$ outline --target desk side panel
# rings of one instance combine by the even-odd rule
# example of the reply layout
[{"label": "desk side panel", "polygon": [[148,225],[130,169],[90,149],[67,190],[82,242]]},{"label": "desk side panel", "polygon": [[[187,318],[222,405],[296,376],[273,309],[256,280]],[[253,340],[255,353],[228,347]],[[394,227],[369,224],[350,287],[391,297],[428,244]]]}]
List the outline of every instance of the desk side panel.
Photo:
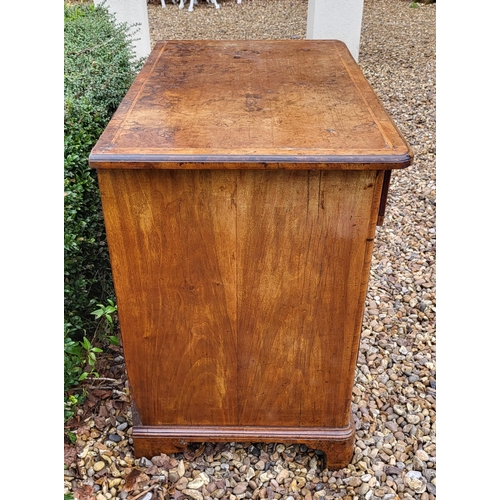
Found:
[{"label": "desk side panel", "polygon": [[270,172],[246,171],[240,173],[238,180],[238,237],[237,241],[238,271],[237,283],[238,299],[238,390],[240,398],[240,425],[256,425],[309,426],[342,428],[349,424],[351,413],[351,394],[369,272],[369,267],[383,177],[383,173],[374,171],[276,171]]},{"label": "desk side panel", "polygon": [[236,213],[234,200],[235,180],[223,171],[145,171],[117,170],[98,172],[114,281],[117,297],[121,332],[128,375],[140,418],[144,425],[237,425],[236,376],[236,306],[235,257]]},{"label": "desk side panel", "polygon": [[351,395],[373,242],[383,178],[383,171],[99,171],[99,176],[128,373],[142,425],[188,425],[322,427],[344,428],[349,424]]}]

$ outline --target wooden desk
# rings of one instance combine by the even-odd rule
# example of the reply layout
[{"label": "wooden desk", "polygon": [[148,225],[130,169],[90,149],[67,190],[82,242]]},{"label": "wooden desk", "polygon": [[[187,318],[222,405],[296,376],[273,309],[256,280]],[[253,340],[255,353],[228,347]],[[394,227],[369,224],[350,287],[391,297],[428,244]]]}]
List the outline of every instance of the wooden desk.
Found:
[{"label": "wooden desk", "polygon": [[352,458],[354,434],[351,397],[375,228],[382,220],[391,170],[411,165],[412,153],[342,42],[321,40],[267,41],[161,41],[159,42],[90,155],[90,164],[98,173],[118,307],[123,346],[135,413],[133,436],[136,457],[177,452],[191,442],[223,441],[301,443],[326,452],[328,468],[344,467]]}]

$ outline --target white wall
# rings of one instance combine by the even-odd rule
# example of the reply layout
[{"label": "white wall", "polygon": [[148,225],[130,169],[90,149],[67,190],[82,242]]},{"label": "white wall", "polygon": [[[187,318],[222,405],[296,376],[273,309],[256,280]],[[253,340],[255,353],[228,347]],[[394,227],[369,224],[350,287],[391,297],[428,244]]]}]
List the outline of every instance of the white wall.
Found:
[{"label": "white wall", "polygon": [[[150,54],[151,50],[147,4],[147,0],[105,0],[105,6],[109,11],[115,15],[116,19],[119,23],[125,22],[129,25],[140,23],[140,25],[130,29],[131,33],[137,31],[137,32],[132,38],[137,40],[133,42],[137,58],[146,57]],[[104,0],[94,0],[94,5],[102,4]]]},{"label": "white wall", "polygon": [[363,0],[308,0],[308,9],[306,38],[311,39],[334,39],[343,41],[347,46],[355,60],[358,61],[363,7]]}]

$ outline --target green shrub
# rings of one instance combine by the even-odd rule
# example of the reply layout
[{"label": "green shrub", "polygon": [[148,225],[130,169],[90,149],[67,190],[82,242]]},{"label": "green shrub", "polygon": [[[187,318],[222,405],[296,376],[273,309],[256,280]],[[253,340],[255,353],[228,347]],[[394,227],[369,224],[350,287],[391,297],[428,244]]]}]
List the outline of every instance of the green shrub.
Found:
[{"label": "green shrub", "polygon": [[97,325],[96,317],[92,314],[100,304],[115,299],[96,173],[88,167],[88,158],[91,150],[133,81],[143,61],[134,61],[133,42],[131,27],[117,21],[104,7],[95,7],[91,4],[77,4],[69,6],[65,4],[64,11],[64,247],[64,285],[65,389],[78,383],[88,366],[88,346],[84,348],[86,339],[94,337]]}]

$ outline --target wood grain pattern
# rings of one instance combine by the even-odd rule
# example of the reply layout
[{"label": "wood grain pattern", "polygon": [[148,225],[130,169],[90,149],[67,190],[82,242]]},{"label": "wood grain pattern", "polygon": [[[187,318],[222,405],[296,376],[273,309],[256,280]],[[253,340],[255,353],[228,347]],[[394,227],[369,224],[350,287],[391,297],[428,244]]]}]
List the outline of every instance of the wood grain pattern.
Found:
[{"label": "wood grain pattern", "polygon": [[237,424],[236,387],[233,382],[236,377],[236,350],[235,323],[236,311],[234,246],[236,215],[233,199],[235,180],[222,171],[161,172],[125,171],[116,175],[102,170],[99,176],[123,341],[128,373],[142,420],[150,425],[175,423],[194,424]]},{"label": "wood grain pattern", "polygon": [[137,164],[154,163],[154,168],[183,169],[192,162],[202,169],[225,168],[224,164],[245,163],[265,168],[263,164],[279,164],[286,169],[307,169],[306,163],[321,163],[323,169],[336,169],[342,166],[362,164],[363,169],[403,168],[411,163],[412,153],[353,59],[344,43],[332,40],[239,41],[159,41],[144,67],[93,150],[90,159],[92,165],[99,168],[137,168]]},{"label": "wood grain pattern", "polygon": [[103,171],[99,177],[129,376],[143,424],[152,425],[182,424],[243,425],[267,425],[344,427],[349,421],[351,383],[367,281],[366,254],[369,258],[383,177],[382,172],[309,171]]},{"label": "wood grain pattern", "polygon": [[350,389],[344,381],[351,368],[351,352],[357,349],[358,326],[363,306],[359,299],[365,293],[366,279],[364,265],[367,237],[373,238],[373,211],[378,208],[379,175],[375,171],[353,172],[286,172],[245,171],[240,174],[238,186],[238,237],[237,241],[238,269],[238,380],[240,399],[240,424],[245,425],[265,425],[269,422],[279,422],[285,426],[345,426],[350,419]]}]

